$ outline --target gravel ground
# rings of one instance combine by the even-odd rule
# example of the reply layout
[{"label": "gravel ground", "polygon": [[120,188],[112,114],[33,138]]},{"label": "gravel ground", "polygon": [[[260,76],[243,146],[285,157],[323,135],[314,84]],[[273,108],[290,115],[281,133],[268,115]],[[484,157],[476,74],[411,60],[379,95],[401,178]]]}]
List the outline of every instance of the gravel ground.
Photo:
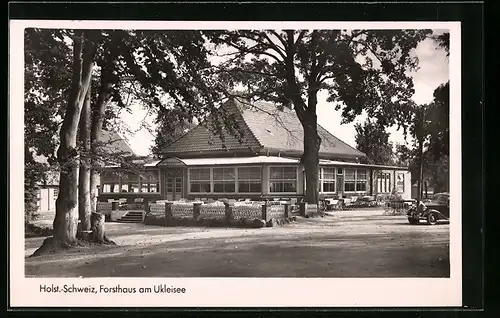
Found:
[{"label": "gravel ground", "polygon": [[[334,212],[322,218],[299,218],[298,222],[280,227],[253,229],[197,228],[181,227],[169,228],[136,224],[106,223],[107,236],[119,245],[87,248],[76,248],[57,254],[28,258],[41,244],[44,238],[25,239],[25,276],[48,277],[287,277],[449,277],[449,225],[445,223],[433,226],[423,225],[411,226],[404,216],[386,216],[381,209],[362,210]],[[49,225],[51,220],[40,220],[40,224]]]}]

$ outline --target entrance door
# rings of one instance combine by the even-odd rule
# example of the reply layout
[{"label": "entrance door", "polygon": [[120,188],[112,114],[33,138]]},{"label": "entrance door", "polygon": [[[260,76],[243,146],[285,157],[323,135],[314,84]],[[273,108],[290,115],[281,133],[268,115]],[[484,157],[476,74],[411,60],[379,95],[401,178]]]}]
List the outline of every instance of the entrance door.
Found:
[{"label": "entrance door", "polygon": [[172,200],[170,201],[178,200],[183,197],[182,196],[183,183],[183,179],[180,175],[175,177],[166,177],[166,196],[167,200]]}]

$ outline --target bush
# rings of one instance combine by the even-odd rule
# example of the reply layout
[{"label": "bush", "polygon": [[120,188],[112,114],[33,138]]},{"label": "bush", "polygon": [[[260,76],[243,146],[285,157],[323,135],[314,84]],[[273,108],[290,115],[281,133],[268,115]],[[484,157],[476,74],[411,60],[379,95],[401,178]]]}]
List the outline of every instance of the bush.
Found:
[{"label": "bush", "polygon": [[46,227],[40,227],[30,223],[25,222],[25,238],[38,237],[45,237],[52,236],[54,231],[50,228]]}]

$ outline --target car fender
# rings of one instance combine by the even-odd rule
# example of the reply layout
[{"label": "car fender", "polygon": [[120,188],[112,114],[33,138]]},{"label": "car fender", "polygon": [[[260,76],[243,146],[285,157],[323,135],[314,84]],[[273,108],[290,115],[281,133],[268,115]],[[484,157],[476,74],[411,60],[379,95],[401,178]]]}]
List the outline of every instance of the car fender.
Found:
[{"label": "car fender", "polygon": [[433,213],[437,215],[438,215],[439,220],[440,219],[448,219],[447,217],[443,215],[440,211],[433,209],[427,209],[424,213],[425,217],[426,216],[430,214]]}]

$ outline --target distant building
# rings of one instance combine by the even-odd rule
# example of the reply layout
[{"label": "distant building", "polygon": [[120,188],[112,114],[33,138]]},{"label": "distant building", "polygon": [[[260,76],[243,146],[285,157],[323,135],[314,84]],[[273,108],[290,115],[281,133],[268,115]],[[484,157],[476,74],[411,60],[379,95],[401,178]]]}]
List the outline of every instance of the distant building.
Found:
[{"label": "distant building", "polygon": [[[239,140],[227,131],[223,132],[224,142],[205,127],[204,121],[165,148],[160,160],[144,158],[138,161],[142,166],[142,170],[136,173],[127,173],[120,176],[112,172],[120,171],[121,167],[109,167],[108,172],[101,175],[101,183],[99,201],[122,199],[129,201],[146,201],[206,198],[243,198],[254,199],[302,197],[305,192],[305,172],[300,160],[303,150],[303,129],[293,110],[286,109],[280,112],[274,104],[259,102],[251,106],[234,101],[225,106],[235,117],[243,131],[243,138]],[[411,199],[411,175],[407,168],[357,163],[366,155],[342,141],[318,124],[318,133],[322,140],[319,153],[320,159],[319,185],[320,197],[345,197],[371,195],[387,196],[395,192],[405,199]]]},{"label": "distant building", "polygon": [[[42,184],[39,184],[39,189],[37,194],[38,200],[38,212],[55,212],[56,206],[56,201],[59,190],[59,173],[55,172],[48,172],[46,175],[46,182]],[[114,153],[120,153],[134,155],[133,151],[126,141],[117,133],[103,130],[101,137],[101,142],[105,143],[104,151],[111,154]],[[46,162],[45,157],[38,157],[36,160],[40,162]]]}]

